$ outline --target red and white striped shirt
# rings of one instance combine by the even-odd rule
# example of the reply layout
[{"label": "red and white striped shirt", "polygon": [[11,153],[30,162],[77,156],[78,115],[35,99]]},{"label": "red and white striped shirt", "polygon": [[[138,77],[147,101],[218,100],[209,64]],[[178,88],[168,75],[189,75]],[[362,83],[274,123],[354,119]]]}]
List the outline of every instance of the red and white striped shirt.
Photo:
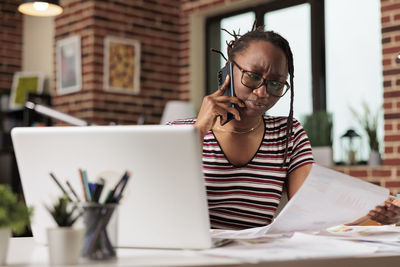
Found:
[{"label": "red and white striped shirt", "polygon": [[[242,229],[267,225],[271,222],[281,198],[283,186],[290,172],[301,166],[314,163],[310,143],[306,134],[300,123],[294,119],[293,124],[293,132],[289,143],[287,163],[282,167],[286,143],[286,133],[287,117],[275,117],[264,115],[265,135],[256,154],[246,165],[238,167],[231,164],[227,159],[212,131],[210,131],[205,135],[203,145],[203,169],[207,191],[211,228],[230,229]],[[173,121],[172,125],[183,124],[195,124],[196,118]]]}]

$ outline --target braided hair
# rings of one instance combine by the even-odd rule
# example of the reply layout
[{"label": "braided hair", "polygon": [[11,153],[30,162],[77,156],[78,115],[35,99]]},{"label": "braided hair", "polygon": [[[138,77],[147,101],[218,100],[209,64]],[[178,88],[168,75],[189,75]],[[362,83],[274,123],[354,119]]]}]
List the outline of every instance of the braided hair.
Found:
[{"label": "braided hair", "polygon": [[294,91],[294,72],[293,55],[291,49],[287,40],[277,33],[272,31],[264,31],[264,26],[256,27],[256,21],[253,25],[252,30],[243,35],[235,32],[231,33],[223,29],[225,31],[229,33],[234,39],[227,43],[227,54],[230,61],[234,60],[237,53],[239,53],[247,48],[252,41],[266,41],[271,43],[282,50],[286,56],[287,60],[288,70],[290,77],[290,109],[287,121],[286,136],[286,145],[282,167],[285,165],[287,158],[289,141],[293,131],[293,113]]}]

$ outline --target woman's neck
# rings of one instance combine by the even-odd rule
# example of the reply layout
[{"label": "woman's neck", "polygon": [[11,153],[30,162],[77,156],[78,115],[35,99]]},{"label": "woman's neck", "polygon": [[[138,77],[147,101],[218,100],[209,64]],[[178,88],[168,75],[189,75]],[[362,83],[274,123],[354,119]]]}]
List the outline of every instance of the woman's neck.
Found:
[{"label": "woman's neck", "polygon": [[234,119],[229,122],[223,126],[221,126],[220,121],[220,117],[218,117],[214,127],[217,131],[218,130],[237,133],[245,133],[253,131],[258,128],[261,124],[262,120],[262,116],[261,115],[259,116],[250,117],[246,116],[241,116],[241,120],[239,121]]}]

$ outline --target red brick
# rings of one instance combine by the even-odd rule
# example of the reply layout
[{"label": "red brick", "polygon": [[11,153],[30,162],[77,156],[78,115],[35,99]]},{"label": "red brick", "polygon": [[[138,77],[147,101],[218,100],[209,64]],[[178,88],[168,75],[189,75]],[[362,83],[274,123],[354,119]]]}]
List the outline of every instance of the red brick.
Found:
[{"label": "red brick", "polygon": [[[383,71],[383,75],[391,75],[400,74],[400,69],[391,69],[389,70],[385,70]],[[392,54],[391,52],[390,54]],[[393,53],[394,55],[394,52]]]},{"label": "red brick", "polygon": [[391,131],[393,129],[393,125],[388,123],[384,125],[384,130],[387,131]]},{"label": "red brick", "polygon": [[372,176],[377,177],[375,176],[382,177],[390,177],[391,175],[391,171],[389,170],[372,170]]},{"label": "red brick", "polygon": [[366,170],[350,170],[349,173],[350,176],[358,177],[360,178],[364,178],[368,176],[368,174]]},{"label": "red brick", "polygon": [[400,9],[400,3],[398,3],[394,4],[388,5],[381,7],[381,11],[382,13],[386,11],[395,10]]},{"label": "red brick", "polygon": [[384,139],[386,141],[390,141],[388,142],[393,141],[400,141],[400,135],[386,135]]},{"label": "red brick", "polygon": [[386,110],[388,110],[392,109],[392,105],[393,106],[391,102],[387,102],[383,104],[383,108]]},{"label": "red brick", "polygon": [[385,65],[390,65],[391,63],[391,59],[384,59],[383,61],[382,59],[382,64]]},{"label": "red brick", "polygon": [[383,165],[388,166],[400,166],[400,159],[384,159],[383,161]]},{"label": "red brick", "polygon": [[389,188],[396,187],[400,187],[400,181],[386,181],[385,183],[385,187]]},{"label": "red brick", "polygon": [[[400,91],[393,91],[389,92],[384,92],[384,99],[391,98],[400,97]],[[397,80],[396,83],[396,85],[398,85],[400,84],[400,80]],[[399,84],[398,83],[399,81]]]},{"label": "red brick", "polygon": [[382,50],[383,54],[389,54],[396,53],[396,54],[400,51],[400,47],[389,47],[391,48],[386,48]]},{"label": "red brick", "polygon": [[385,23],[390,21],[390,16],[386,16],[381,18],[381,23]]},{"label": "red brick", "polygon": [[393,147],[385,147],[385,154],[390,154],[394,152],[394,151]]}]

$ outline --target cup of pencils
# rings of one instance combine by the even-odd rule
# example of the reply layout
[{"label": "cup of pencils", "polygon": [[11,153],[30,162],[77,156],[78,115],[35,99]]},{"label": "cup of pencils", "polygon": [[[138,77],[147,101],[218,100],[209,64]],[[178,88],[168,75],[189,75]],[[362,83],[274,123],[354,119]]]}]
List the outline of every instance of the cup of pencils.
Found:
[{"label": "cup of pencils", "polygon": [[112,203],[102,204],[98,203],[86,203],[82,205],[83,211],[83,218],[85,226],[85,240],[82,251],[82,256],[94,260],[101,260],[110,259],[116,256],[115,248],[117,240],[117,211],[118,203]]},{"label": "cup of pencils", "polygon": [[96,184],[90,188],[85,171],[80,170],[83,188],[85,188],[86,193],[85,200],[82,204],[83,219],[85,226],[85,239],[82,252],[83,257],[95,260],[104,260],[116,257],[115,247],[117,243],[117,212],[118,204],[122,197],[122,194],[130,177],[130,173],[127,170],[118,182],[107,194],[104,201],[100,202],[100,195],[103,188],[103,183]]}]

